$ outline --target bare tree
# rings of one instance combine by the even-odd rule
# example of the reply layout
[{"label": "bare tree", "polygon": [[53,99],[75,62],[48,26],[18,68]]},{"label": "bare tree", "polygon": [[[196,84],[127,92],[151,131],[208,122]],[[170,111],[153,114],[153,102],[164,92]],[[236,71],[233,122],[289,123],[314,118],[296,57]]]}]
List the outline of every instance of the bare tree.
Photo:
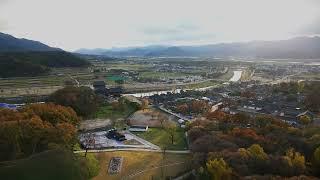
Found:
[{"label": "bare tree", "polygon": [[85,137],[85,149],[86,147],[85,157],[86,157],[88,149],[91,147],[94,147],[95,145],[95,143],[94,134],[90,133],[88,134],[86,134]]}]

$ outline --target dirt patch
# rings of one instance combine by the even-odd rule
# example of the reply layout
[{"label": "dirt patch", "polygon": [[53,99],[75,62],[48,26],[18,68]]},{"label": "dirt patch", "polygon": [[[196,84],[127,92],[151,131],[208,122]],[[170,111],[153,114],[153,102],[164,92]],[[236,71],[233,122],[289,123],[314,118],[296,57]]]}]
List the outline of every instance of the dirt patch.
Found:
[{"label": "dirt patch", "polygon": [[81,122],[79,129],[82,130],[91,130],[99,128],[104,128],[102,127],[110,126],[112,125],[112,121],[109,119],[95,119],[93,120],[85,120]]},{"label": "dirt patch", "polygon": [[165,124],[163,123],[173,118],[167,114],[155,109],[147,109],[145,110],[141,110],[136,112],[128,118],[128,121],[130,125],[143,125],[151,127],[161,127],[161,124]]}]

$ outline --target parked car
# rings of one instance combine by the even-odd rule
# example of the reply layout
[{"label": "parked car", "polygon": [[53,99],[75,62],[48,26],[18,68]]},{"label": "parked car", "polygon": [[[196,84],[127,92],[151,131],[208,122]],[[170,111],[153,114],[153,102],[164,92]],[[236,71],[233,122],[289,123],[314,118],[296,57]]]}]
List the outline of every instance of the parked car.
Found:
[{"label": "parked car", "polygon": [[123,141],[126,140],[125,135],[124,135],[120,133],[115,129],[110,129],[112,130],[108,130],[106,136],[107,138],[112,139],[119,141]]}]

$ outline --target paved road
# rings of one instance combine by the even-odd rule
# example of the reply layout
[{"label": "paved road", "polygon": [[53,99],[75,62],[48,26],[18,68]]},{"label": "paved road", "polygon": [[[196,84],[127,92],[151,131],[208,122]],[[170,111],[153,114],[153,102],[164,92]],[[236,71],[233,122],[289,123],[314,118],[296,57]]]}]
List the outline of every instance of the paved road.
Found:
[{"label": "paved road", "polygon": [[[88,152],[95,153],[104,152],[108,152],[125,151],[137,151],[142,152],[140,151],[147,152],[161,152],[162,154],[163,150],[156,149],[158,150],[153,149],[149,149],[135,148],[113,148],[111,149],[94,150],[88,150]],[[190,150],[167,150],[164,152],[168,153],[177,154],[189,154],[191,153]],[[83,150],[79,150],[81,151],[74,151],[74,153],[84,153],[87,151]]]},{"label": "paved road", "polygon": [[182,116],[167,109],[162,106],[155,106],[158,108],[163,111],[176,117],[180,119],[183,119],[185,121],[189,121],[191,120],[187,118]]}]

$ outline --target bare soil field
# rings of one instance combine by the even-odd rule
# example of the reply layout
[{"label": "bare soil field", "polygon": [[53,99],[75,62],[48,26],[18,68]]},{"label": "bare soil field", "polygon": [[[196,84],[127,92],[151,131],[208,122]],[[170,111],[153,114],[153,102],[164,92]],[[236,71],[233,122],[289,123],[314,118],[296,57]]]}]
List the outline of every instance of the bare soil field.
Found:
[{"label": "bare soil field", "polygon": [[136,112],[128,118],[128,121],[130,125],[143,125],[151,127],[161,127],[161,122],[167,121],[168,120],[172,120],[174,117],[167,114],[161,111],[154,109],[147,109],[145,110],[140,110]]}]

